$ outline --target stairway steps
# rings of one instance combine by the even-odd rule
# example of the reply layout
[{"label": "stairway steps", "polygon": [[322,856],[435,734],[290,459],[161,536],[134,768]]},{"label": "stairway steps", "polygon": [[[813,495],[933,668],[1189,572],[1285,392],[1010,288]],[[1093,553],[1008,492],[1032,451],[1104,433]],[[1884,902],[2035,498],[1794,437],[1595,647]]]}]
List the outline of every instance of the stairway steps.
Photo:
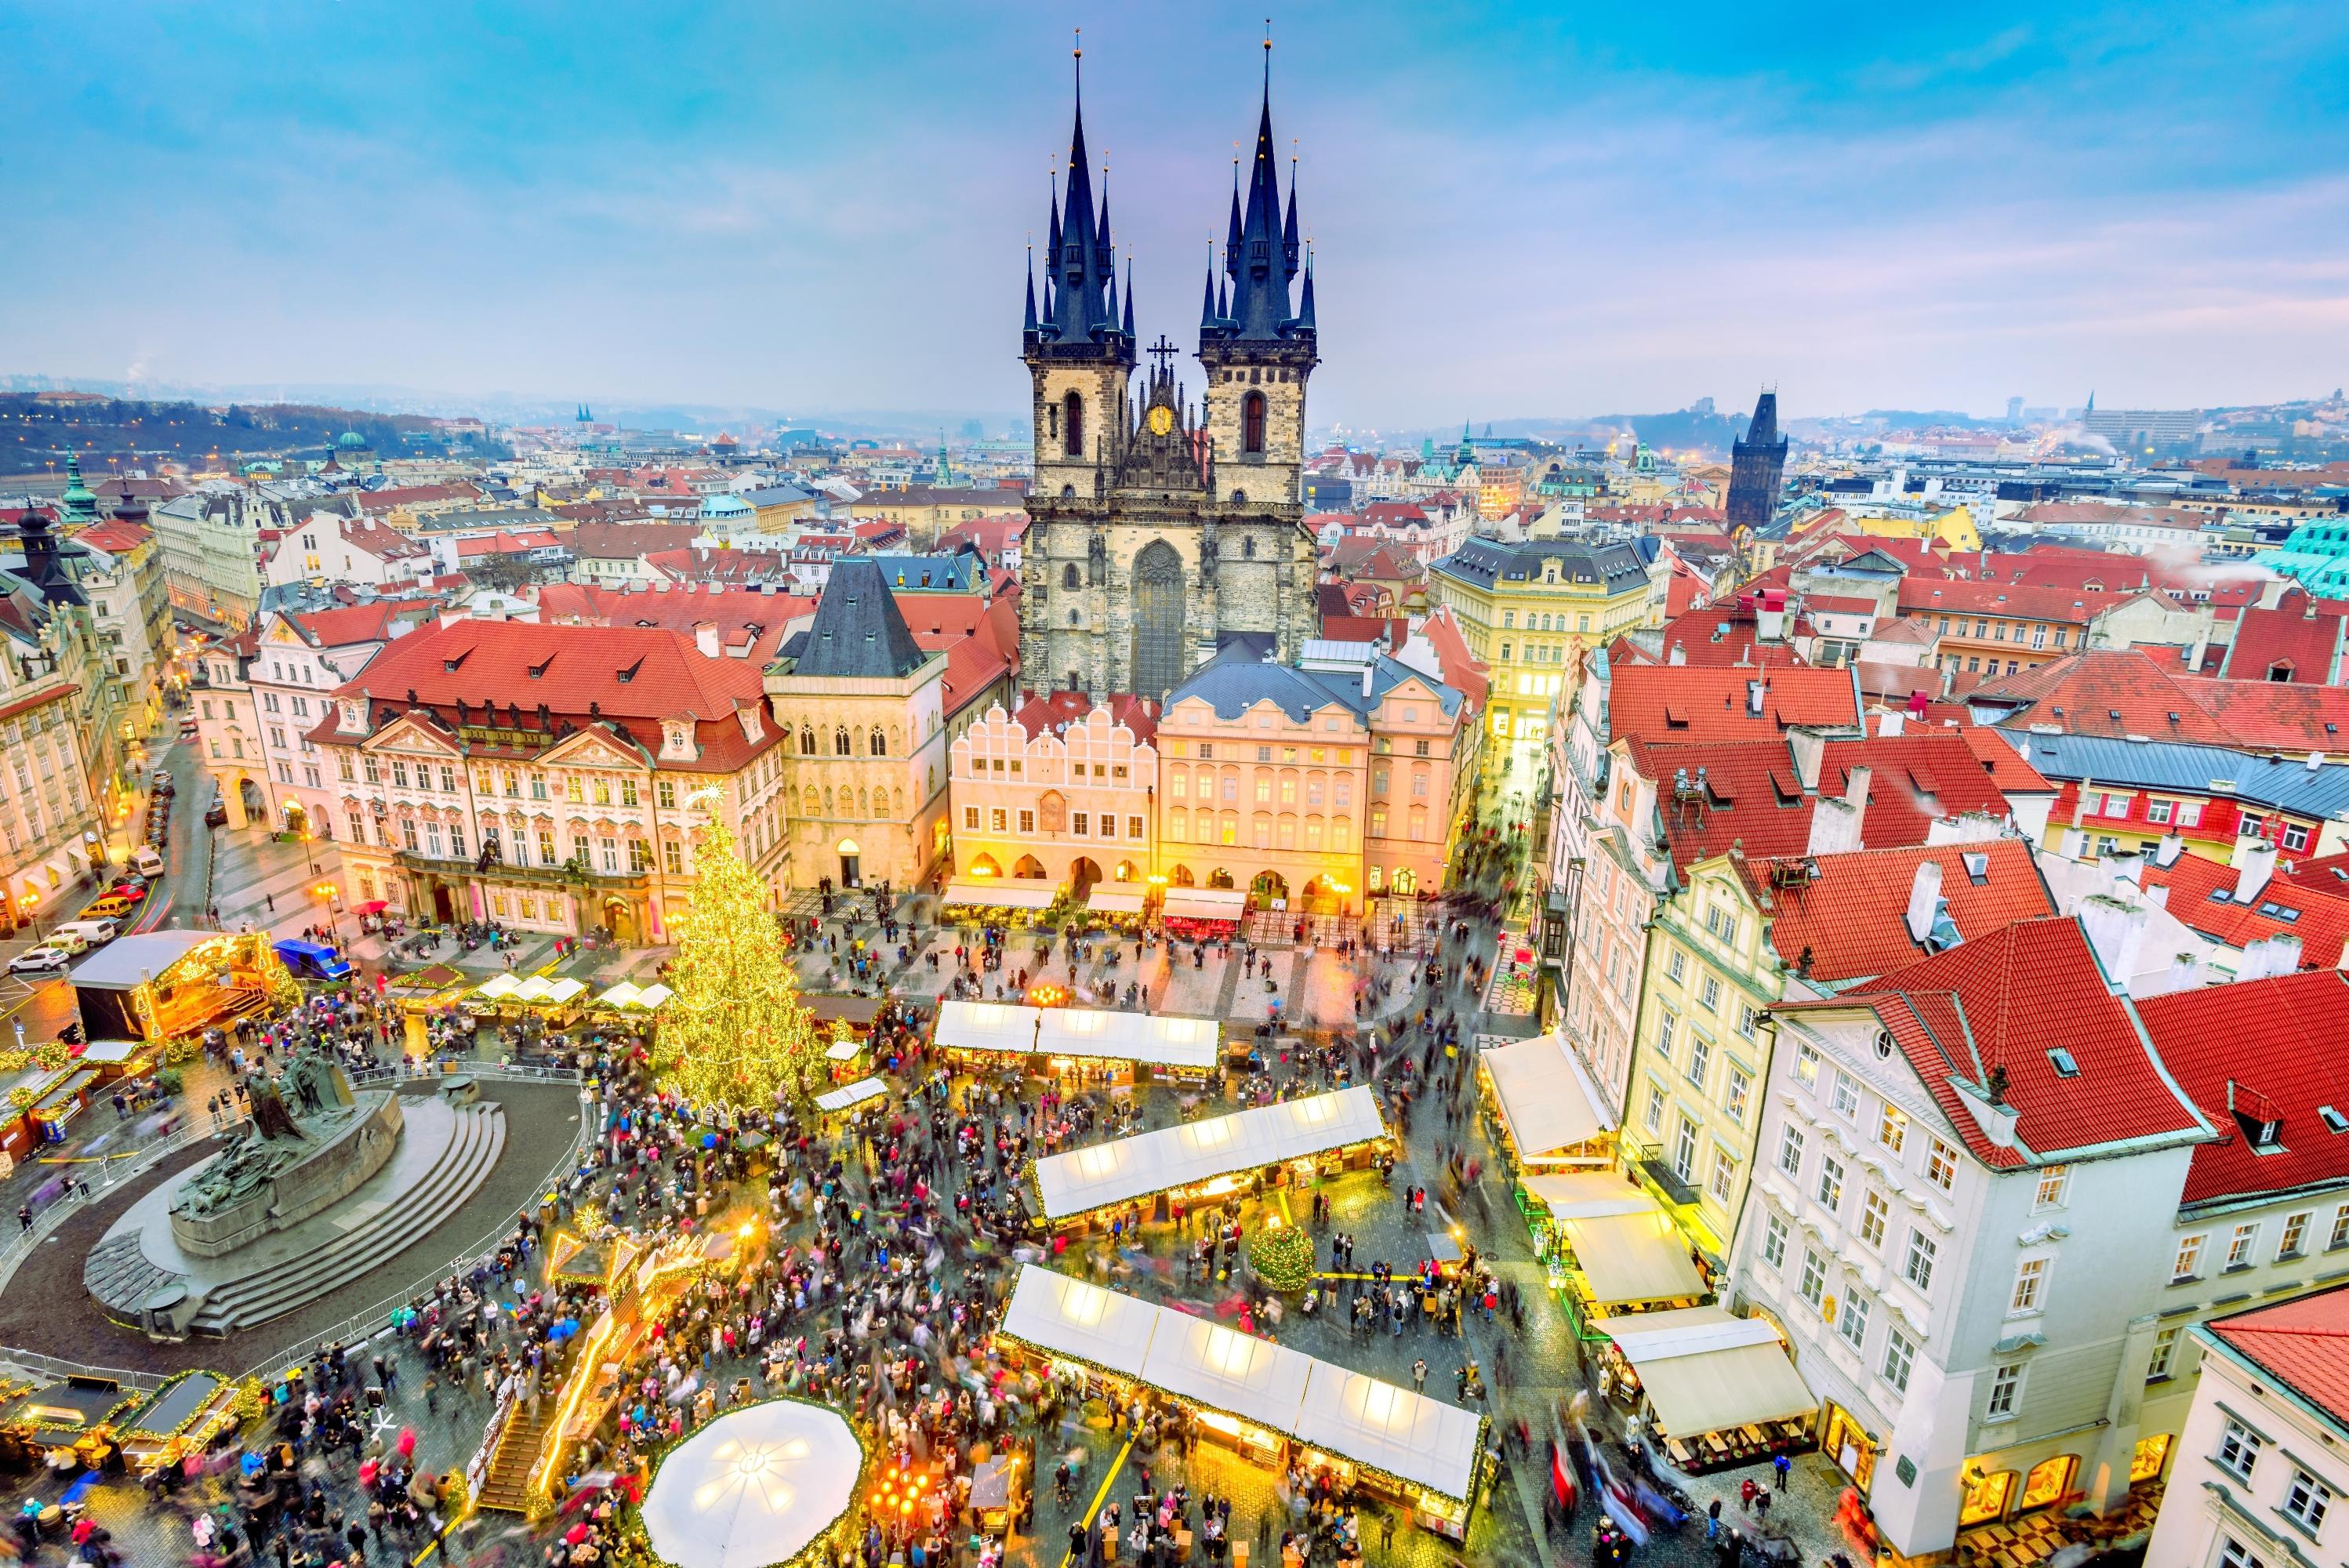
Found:
[{"label": "stairway steps", "polygon": [[342,1274],[364,1273],[429,1233],[475,1191],[502,1152],[506,1132],[502,1113],[492,1106],[461,1107],[449,1146],[417,1184],[395,1202],[328,1244],[222,1287],[209,1296],[190,1326],[193,1332],[218,1335],[257,1325],[316,1297],[320,1281]]},{"label": "stairway steps", "polygon": [[481,1496],[475,1500],[477,1507],[515,1513],[528,1513],[527,1484],[530,1471],[543,1451],[546,1429],[546,1409],[535,1419],[526,1418],[524,1407],[518,1407],[504,1429],[486,1473]]}]

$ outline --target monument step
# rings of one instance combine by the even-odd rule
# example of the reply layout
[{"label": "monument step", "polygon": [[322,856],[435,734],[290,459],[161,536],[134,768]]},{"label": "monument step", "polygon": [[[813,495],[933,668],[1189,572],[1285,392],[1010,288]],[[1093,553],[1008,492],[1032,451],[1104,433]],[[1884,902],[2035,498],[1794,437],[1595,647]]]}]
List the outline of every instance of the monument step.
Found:
[{"label": "monument step", "polygon": [[457,1108],[454,1130],[440,1155],[419,1181],[370,1212],[352,1216],[340,1235],[324,1244],[243,1278],[222,1284],[209,1295],[189,1326],[193,1333],[223,1335],[254,1326],[318,1297],[338,1275],[355,1277],[390,1258],[432,1232],[476,1191],[501,1155],[506,1134],[503,1113],[493,1105]]}]

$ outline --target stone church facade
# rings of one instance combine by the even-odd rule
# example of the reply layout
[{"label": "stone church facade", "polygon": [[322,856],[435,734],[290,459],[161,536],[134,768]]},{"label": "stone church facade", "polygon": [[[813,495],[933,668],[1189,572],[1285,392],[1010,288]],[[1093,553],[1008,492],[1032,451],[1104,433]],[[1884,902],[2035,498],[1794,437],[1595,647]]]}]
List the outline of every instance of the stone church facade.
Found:
[{"label": "stone church facade", "polygon": [[1130,265],[1121,308],[1105,191],[1095,206],[1079,105],[1064,196],[1052,205],[1040,300],[1031,274],[1021,348],[1030,376],[1036,467],[1022,553],[1021,682],[1034,693],[1071,688],[1099,698],[1124,691],[1158,700],[1237,635],[1291,663],[1315,628],[1315,544],[1304,526],[1301,486],[1307,384],[1318,359],[1310,260],[1302,256],[1293,185],[1283,214],[1267,95],[1245,204],[1236,188],[1220,272],[1207,276],[1197,353],[1206,382],[1195,399],[1173,371],[1177,348],[1161,335],[1136,392],[1137,346]]}]

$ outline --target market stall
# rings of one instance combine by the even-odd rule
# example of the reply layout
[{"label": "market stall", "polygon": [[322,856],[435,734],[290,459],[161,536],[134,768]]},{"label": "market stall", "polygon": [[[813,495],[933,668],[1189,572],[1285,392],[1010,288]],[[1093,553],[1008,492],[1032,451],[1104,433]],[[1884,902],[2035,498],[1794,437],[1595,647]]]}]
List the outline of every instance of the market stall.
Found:
[{"label": "market stall", "polygon": [[1009,1056],[1030,1057],[1030,1071],[1062,1076],[1080,1065],[1106,1065],[1112,1083],[1129,1083],[1154,1073],[1203,1078],[1216,1063],[1223,1027],[1219,1020],[1078,1008],[1041,1008],[1015,1004],[947,1000],[939,1006],[934,1041],[949,1063],[971,1064]]},{"label": "market stall", "polygon": [[1610,1343],[1604,1360],[1616,1375],[1618,1388],[1646,1404],[1654,1434],[1676,1467],[1693,1475],[1814,1449],[1808,1418],[1817,1404],[1792,1364],[1777,1329],[1762,1318],[1739,1318],[1714,1305],[1598,1321]]},{"label": "market stall", "polygon": [[1034,1176],[1044,1217],[1054,1225],[1069,1223],[1108,1208],[1162,1193],[1212,1200],[1249,1190],[1261,1172],[1271,1181],[1367,1167],[1390,1137],[1371,1089],[1359,1086],[1176,1126],[1049,1157],[1036,1163]]},{"label": "market stall", "polygon": [[838,1119],[872,1101],[884,1099],[888,1091],[885,1083],[878,1077],[869,1077],[815,1097],[814,1103],[827,1128],[835,1126]]},{"label": "market stall", "polygon": [[1054,1357],[1130,1379],[1141,1377],[1162,1309],[1138,1297],[1097,1286],[1066,1274],[1030,1265],[1022,1268],[1000,1322],[999,1334]]},{"label": "market stall", "polygon": [[116,1429],[126,1463],[140,1472],[179,1462],[189,1454],[202,1454],[212,1441],[236,1425],[237,1384],[209,1371],[191,1370],[171,1377]]},{"label": "market stall", "polygon": [[1585,1068],[1561,1036],[1548,1035],[1485,1050],[1478,1056],[1479,1097],[1512,1168],[1520,1171],[1602,1167],[1612,1161],[1615,1126]]},{"label": "market stall", "polygon": [[155,1047],[144,1042],[123,1040],[98,1040],[88,1044],[76,1058],[80,1066],[95,1070],[100,1087],[122,1078],[141,1078],[152,1068],[157,1056]]},{"label": "market stall", "polygon": [[1246,910],[1247,895],[1242,890],[1185,887],[1167,889],[1161,912],[1161,924],[1168,936],[1187,941],[1220,940],[1236,934]]},{"label": "market stall", "polygon": [[641,1505],[640,1518],[653,1553],[673,1568],[735,1568],[796,1563],[819,1542],[833,1538],[854,1509],[868,1454],[850,1422],[828,1407],[784,1398],[730,1411],[707,1424],[661,1460]]},{"label": "market stall", "polygon": [[86,1038],[135,1039],[154,1045],[198,1036],[207,1029],[224,1028],[245,1016],[299,1006],[301,989],[274,950],[267,934],[162,931],[120,936],[77,962],[69,975]]},{"label": "market stall", "polygon": [[111,1377],[76,1376],[25,1392],[0,1408],[0,1461],[37,1454],[52,1470],[99,1466],[113,1450],[112,1422],[140,1398]]},{"label": "market stall", "polygon": [[1595,1206],[1606,1212],[1570,1212],[1556,1219],[1558,1244],[1551,1258],[1551,1275],[1561,1286],[1574,1321],[1595,1331],[1594,1318],[1660,1312],[1697,1305],[1710,1293],[1689,1253],[1686,1240],[1666,1213],[1651,1201],[1639,1207],[1620,1206],[1612,1199]]},{"label": "market stall", "polygon": [[1090,924],[1130,934],[1140,934],[1146,922],[1146,907],[1149,902],[1149,889],[1136,884],[1095,882],[1089,891],[1084,913]]},{"label": "market stall", "polygon": [[1028,926],[1059,902],[1058,888],[1039,879],[974,878],[951,880],[940,900],[939,923],[948,925],[995,925],[1013,927]]},{"label": "market stall", "polygon": [[1457,1541],[1464,1538],[1483,1444],[1483,1419],[1477,1414],[1356,1372],[1318,1362],[1307,1385],[1295,1431],[1309,1468],[1331,1468],[1369,1492],[1409,1510],[1415,1523]]}]

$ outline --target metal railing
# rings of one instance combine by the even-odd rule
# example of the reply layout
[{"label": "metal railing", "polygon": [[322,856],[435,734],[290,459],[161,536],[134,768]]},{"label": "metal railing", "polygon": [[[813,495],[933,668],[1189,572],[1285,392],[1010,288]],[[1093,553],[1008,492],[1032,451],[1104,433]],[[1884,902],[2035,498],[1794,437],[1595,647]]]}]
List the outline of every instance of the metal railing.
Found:
[{"label": "metal railing", "polygon": [[243,1113],[212,1125],[192,1117],[190,1123],[160,1141],[123,1154],[100,1156],[95,1162],[101,1166],[102,1179],[84,1195],[77,1179],[60,1197],[40,1210],[29,1229],[23,1229],[0,1247],[0,1292],[4,1292],[25,1258],[67,1221],[89,1204],[111,1196],[119,1180],[115,1172],[120,1161],[131,1161],[120,1181],[139,1176],[166,1157],[194,1143],[234,1131],[247,1119]]}]

